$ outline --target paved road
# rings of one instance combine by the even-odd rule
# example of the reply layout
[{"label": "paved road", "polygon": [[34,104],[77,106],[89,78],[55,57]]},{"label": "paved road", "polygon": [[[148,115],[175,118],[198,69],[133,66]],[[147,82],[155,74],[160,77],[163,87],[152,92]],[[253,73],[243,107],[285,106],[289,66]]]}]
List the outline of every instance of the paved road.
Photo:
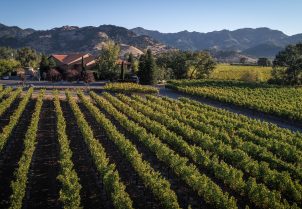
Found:
[{"label": "paved road", "polygon": [[259,111],[246,108],[231,104],[222,102],[215,100],[204,98],[193,96],[162,87],[161,86],[159,95],[169,97],[173,99],[177,99],[180,97],[184,97],[189,98],[202,103],[219,108],[225,109],[231,112],[247,116],[248,117],[259,120],[272,123],[282,128],[286,128],[292,131],[298,131],[302,132],[302,124],[298,122],[292,121],[275,116]]}]

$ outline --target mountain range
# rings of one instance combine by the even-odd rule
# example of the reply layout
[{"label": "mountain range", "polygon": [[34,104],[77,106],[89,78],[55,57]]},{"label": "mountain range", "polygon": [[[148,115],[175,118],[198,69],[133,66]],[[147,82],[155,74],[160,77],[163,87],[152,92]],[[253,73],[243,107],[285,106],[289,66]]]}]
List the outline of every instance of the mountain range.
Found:
[{"label": "mountain range", "polygon": [[138,55],[149,48],[156,53],[160,53],[171,49],[190,50],[198,50],[225,51],[238,53],[256,58],[259,57],[274,57],[278,51],[282,50],[287,45],[302,42],[302,34],[289,36],[280,31],[267,28],[245,28],[232,31],[226,30],[217,31],[205,33],[183,31],[175,33],[162,33],[158,31],[148,30],[141,27],[130,29],[112,25],[101,25],[97,27],[91,26],[84,27],[70,26],[65,26],[46,30],[22,29],[16,26],[7,26],[0,23],[0,46],[7,46],[15,48],[26,47],[31,47],[46,54],[57,53],[89,52],[95,54],[101,49],[105,42],[110,39],[120,44],[122,53],[127,53],[131,52]]},{"label": "mountain range", "polygon": [[158,31],[149,30],[139,27],[131,30],[138,35],[146,35],[151,37],[162,43],[174,48],[185,50],[205,50],[205,49],[221,51],[234,51],[249,55],[256,57],[272,57],[286,46],[290,44],[294,44],[302,41],[302,34],[300,34],[289,36],[280,31],[263,27],[254,29],[250,28],[245,28],[232,31],[226,30],[217,31],[205,33],[183,31],[175,33],[162,33]]},{"label": "mountain range", "polygon": [[155,52],[159,52],[166,49],[166,46],[148,36],[142,35],[137,35],[133,32],[125,28],[111,25],[102,25],[98,27],[89,26],[85,27],[69,26],[65,26],[48,30],[42,30],[24,29],[14,26],[10,27],[2,24],[0,24],[0,46],[6,46],[14,48],[27,47],[31,47],[39,51],[47,54],[56,53],[71,53],[82,52],[97,53],[108,40],[112,40],[121,45],[121,49],[124,53],[131,52],[139,54],[144,53],[141,51],[150,48]]}]

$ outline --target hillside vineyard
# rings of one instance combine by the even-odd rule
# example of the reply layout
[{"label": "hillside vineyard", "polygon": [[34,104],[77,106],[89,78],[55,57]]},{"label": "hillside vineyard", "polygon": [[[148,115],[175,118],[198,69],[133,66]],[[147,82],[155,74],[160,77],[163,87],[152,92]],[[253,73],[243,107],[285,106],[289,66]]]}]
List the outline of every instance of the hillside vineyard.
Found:
[{"label": "hillside vineyard", "polygon": [[131,94],[116,94],[76,91],[53,91],[50,96],[45,96],[45,90],[26,90],[0,87],[0,177],[1,181],[0,192],[0,208],[145,208],[149,209],[166,208],[276,208],[302,208],[302,134],[220,109],[208,106],[186,98],[175,100],[150,94],[143,95]]}]

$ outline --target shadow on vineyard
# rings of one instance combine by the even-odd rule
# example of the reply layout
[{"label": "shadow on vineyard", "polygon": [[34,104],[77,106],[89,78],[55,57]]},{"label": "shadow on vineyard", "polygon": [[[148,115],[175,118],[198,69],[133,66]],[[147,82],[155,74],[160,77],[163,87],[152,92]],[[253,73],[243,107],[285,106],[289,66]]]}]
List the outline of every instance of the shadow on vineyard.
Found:
[{"label": "shadow on vineyard", "polygon": [[144,208],[148,209],[167,208],[222,208],[226,209],[264,208],[301,208],[302,192],[301,178],[302,148],[302,134],[267,123],[207,105],[188,98],[173,99],[150,94],[134,94],[102,93],[75,91],[61,91],[47,92],[31,88],[25,91],[19,88],[11,91],[9,96],[5,97],[0,108],[1,117],[0,122],[2,130],[0,137],[0,208],[76,208],[80,206],[84,208]]},{"label": "shadow on vineyard", "polygon": [[2,129],[9,123],[10,117],[18,106],[18,105],[20,101],[20,100],[18,97],[4,113],[1,117],[0,120],[0,129]]},{"label": "shadow on vineyard", "polygon": [[23,140],[25,136],[26,131],[31,119],[35,104],[35,100],[30,100],[26,107],[28,109],[22,115],[16,126],[12,131],[9,138],[8,137],[8,142],[1,152],[0,157],[0,177],[1,181],[0,194],[0,208],[7,208],[9,205],[9,198],[12,193],[10,186],[11,182],[14,178],[14,172],[18,166],[18,162],[21,156],[22,152],[24,148]]},{"label": "shadow on vineyard", "polygon": [[197,101],[201,103],[206,104],[213,107],[225,110],[242,115],[246,116],[250,118],[255,119],[274,124],[282,128],[285,128],[295,132],[297,131],[302,132],[302,126],[300,120],[288,119],[288,117],[283,117],[277,116],[273,114],[267,113],[262,110],[253,109],[249,108],[229,102],[216,100],[215,98],[207,97],[200,95],[190,94],[177,90],[172,87],[168,86],[167,88],[161,88],[159,95],[164,96],[174,99],[178,99],[183,97],[186,98]]},{"label": "shadow on vineyard", "polygon": [[151,208],[149,209],[164,208],[155,198],[150,189],[146,188],[141,180],[135,171],[131,166],[131,165],[119,151],[115,144],[107,138],[104,130],[89,112],[82,103],[79,103],[79,106],[92,129],[95,137],[103,146],[111,162],[115,164],[123,182],[124,182],[126,186],[126,190],[129,194],[132,200],[133,200],[133,204],[135,208]]},{"label": "shadow on vineyard", "polygon": [[111,121],[125,137],[131,141],[135,146],[144,159],[158,172],[165,178],[168,179],[171,185],[171,189],[176,193],[179,203],[181,207],[186,208],[190,205],[193,208],[210,208],[210,206],[205,203],[193,190],[186,185],[186,183],[176,176],[174,172],[166,165],[162,162],[158,160],[154,154],[150,151],[141,143],[139,141],[135,135],[127,131],[115,118],[100,107],[99,107],[103,114],[105,114],[107,118],[111,120]]},{"label": "shadow on vineyard", "polygon": [[55,115],[53,101],[49,100],[44,100],[41,111],[40,116],[37,135],[38,140],[35,151],[32,158],[31,165],[29,173],[28,186],[26,193],[25,208],[40,208],[44,207],[49,208],[59,208],[61,207],[58,201],[59,195],[59,183],[57,179],[59,172],[59,166],[58,162],[59,158],[59,150],[56,131],[56,117]]},{"label": "shadow on vineyard", "polygon": [[76,122],[75,116],[73,114],[69,104],[65,101],[62,101],[61,104],[65,119],[67,120],[66,127],[66,131],[68,138],[70,142],[70,147],[73,153],[72,160],[74,164],[75,168],[80,180],[80,183],[82,187],[80,195],[81,195],[81,205],[85,208],[112,208],[112,204],[110,201],[110,197],[106,193],[102,185],[102,181],[97,172],[95,166],[89,153],[88,148],[85,143],[82,135]]}]

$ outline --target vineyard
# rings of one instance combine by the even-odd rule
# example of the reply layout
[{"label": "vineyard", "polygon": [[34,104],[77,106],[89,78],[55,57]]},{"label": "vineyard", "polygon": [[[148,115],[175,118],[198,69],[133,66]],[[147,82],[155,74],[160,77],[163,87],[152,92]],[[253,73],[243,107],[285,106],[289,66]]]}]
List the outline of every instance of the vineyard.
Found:
[{"label": "vineyard", "polygon": [[210,75],[211,80],[212,79],[223,80],[239,80],[253,82],[264,82],[270,79],[271,75],[272,67],[251,66],[234,65],[224,64],[218,64],[214,70]]},{"label": "vineyard", "polygon": [[[182,98],[178,100],[146,94],[135,95],[105,92],[101,94],[91,91],[87,92],[70,90],[62,91],[55,90],[46,94],[45,90],[1,88],[0,93],[0,177],[1,181],[0,192],[0,208],[90,208],[145,208],[149,209],[170,208],[206,208],[227,209],[270,208],[291,209],[302,208],[302,134],[277,127],[277,126],[202,104],[193,100]],[[184,83],[176,88],[190,93],[190,89],[209,88],[214,92],[214,87],[183,87]],[[231,93],[227,86],[217,87]],[[254,96],[254,103],[264,104],[258,101],[258,97]],[[139,89],[142,93],[150,89]],[[270,96],[274,99],[275,89]],[[291,100],[289,95],[288,108]]]},{"label": "vineyard", "polygon": [[302,110],[301,106],[302,100],[302,87],[282,87],[265,84],[257,84],[232,81],[198,80],[193,81],[187,80],[182,81],[172,81],[166,86],[168,87],[188,94],[217,100],[253,109],[272,114],[288,119],[294,119],[292,120],[302,121]]}]

